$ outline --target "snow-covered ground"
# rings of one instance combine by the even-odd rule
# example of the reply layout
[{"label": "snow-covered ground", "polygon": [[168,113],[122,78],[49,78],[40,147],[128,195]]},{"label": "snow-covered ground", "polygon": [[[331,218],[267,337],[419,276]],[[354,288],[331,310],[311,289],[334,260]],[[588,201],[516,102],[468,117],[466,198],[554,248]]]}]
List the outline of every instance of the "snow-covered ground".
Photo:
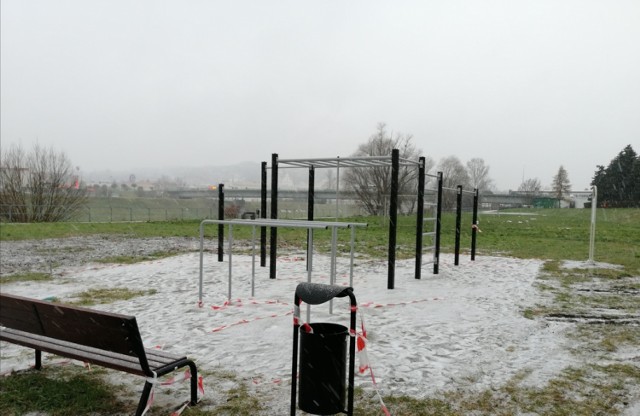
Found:
[{"label": "snow-covered ground", "polygon": [[[478,256],[474,262],[464,257],[459,266],[453,266],[453,256],[442,255],[439,275],[433,275],[426,265],[422,280],[414,280],[414,261],[397,261],[394,290],[387,290],[387,261],[357,259],[353,285],[358,304],[358,326],[362,317],[368,335],[367,354],[382,394],[404,394],[420,397],[445,389],[460,387],[481,389],[501,385],[523,370],[530,371],[524,383],[540,385],[574,362],[564,336],[567,323],[525,319],[521,309],[543,302],[533,285],[542,261]],[[232,300],[228,300],[228,259],[219,264],[210,252],[204,259],[203,306],[198,305],[199,253],[192,252],[165,259],[129,265],[84,264],[58,268],[51,282],[22,282],[2,285],[3,292],[42,299],[56,297],[63,301],[73,299],[74,295],[87,289],[122,287],[134,290],[154,290],[154,294],[92,307],[136,316],[147,347],[160,346],[167,351],[186,354],[195,359],[201,370],[231,370],[259,391],[273,414],[287,414],[291,377],[293,302],[296,285],[307,280],[304,258],[295,252],[279,256],[277,280],[268,279],[268,268],[256,268],[255,296],[251,297],[251,256],[233,254]],[[347,326],[349,316],[348,299],[335,299],[332,315],[327,304],[311,306],[311,322],[336,322]],[[1,373],[31,365],[32,354],[15,345],[3,343]],[[315,254],[312,282],[329,283],[329,257]],[[337,285],[349,285],[349,259],[338,259]],[[373,392],[370,373],[356,375],[356,385]],[[217,384],[205,377],[206,399],[215,401]],[[134,377],[134,397],[143,383]]]}]

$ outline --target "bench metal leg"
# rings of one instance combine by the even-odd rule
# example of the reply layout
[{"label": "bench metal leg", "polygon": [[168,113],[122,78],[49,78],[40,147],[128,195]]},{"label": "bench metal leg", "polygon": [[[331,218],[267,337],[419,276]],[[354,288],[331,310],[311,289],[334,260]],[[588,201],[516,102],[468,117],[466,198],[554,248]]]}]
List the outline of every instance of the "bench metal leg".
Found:
[{"label": "bench metal leg", "polygon": [[194,362],[190,361],[189,360],[188,365],[190,369],[191,378],[190,382],[191,388],[191,400],[190,405],[195,406],[198,402],[198,375],[196,366]]},{"label": "bench metal leg", "polygon": [[[190,404],[191,406],[195,406],[198,402],[198,375],[197,368],[194,362],[189,360],[185,362],[189,367],[191,376],[190,379],[190,387],[191,391]],[[147,381],[144,386],[140,400],[136,412],[136,416],[140,416],[144,411],[147,405],[149,398],[153,385],[151,382]],[[183,361],[182,368],[185,364]]]},{"label": "bench metal leg", "polygon": [[136,416],[141,416],[145,409],[146,408],[149,397],[153,384],[147,381],[144,386],[143,390],[139,403],[138,407],[136,411]]},{"label": "bench metal leg", "polygon": [[41,356],[42,354],[40,350],[35,350],[35,369],[40,370],[42,367],[42,363]]}]

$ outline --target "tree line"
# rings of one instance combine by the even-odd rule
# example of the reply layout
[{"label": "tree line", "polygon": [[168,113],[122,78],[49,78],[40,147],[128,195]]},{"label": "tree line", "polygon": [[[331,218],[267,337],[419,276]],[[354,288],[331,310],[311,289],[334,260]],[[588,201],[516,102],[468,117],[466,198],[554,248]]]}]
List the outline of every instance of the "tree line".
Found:
[{"label": "tree line", "polygon": [[[63,221],[71,218],[87,203],[87,190],[79,185],[77,172],[65,154],[36,144],[30,152],[26,152],[20,145],[14,145],[3,151],[0,160],[0,220],[15,222],[44,222]],[[597,186],[599,195],[597,204],[601,207],[640,207],[640,158],[629,144],[606,167],[598,165],[591,184]],[[481,158],[470,159],[465,165],[454,155],[441,160],[437,165],[431,157],[425,157],[425,172],[443,172],[443,186],[448,189],[443,196],[443,209],[451,209],[455,204],[456,195],[451,190],[461,184],[465,190],[478,189],[482,192],[490,192],[493,186],[488,167]],[[355,192],[366,211],[371,215],[385,215],[391,188],[391,166],[376,166],[364,168],[349,168],[343,177],[344,184]],[[401,159],[417,161],[423,152],[415,146],[411,135],[389,133],[384,123],[380,123],[368,141],[360,145],[351,156],[389,156],[393,149],[399,149]],[[412,214],[416,208],[416,196],[418,180],[418,170],[416,165],[402,165],[399,174],[399,209],[401,213]],[[553,179],[553,189],[558,199],[563,199],[571,188],[567,172],[562,165]],[[534,196],[540,192],[540,182],[536,179],[528,179],[518,188],[521,192]],[[434,182],[432,178],[427,184],[427,188],[434,188]]]},{"label": "tree line", "polygon": [[[464,164],[455,155],[441,159],[437,165],[431,157],[425,157],[425,171],[432,174],[438,171],[443,172],[443,187],[447,189],[443,194],[443,209],[450,209],[455,206],[456,194],[451,190],[460,185],[467,190],[478,189],[482,192],[491,189],[493,183],[489,175],[489,166],[480,158],[473,158]],[[355,193],[363,207],[369,215],[384,215],[389,204],[388,200],[391,188],[391,166],[376,166],[375,167],[351,168],[347,170],[343,177],[345,185]],[[417,162],[423,152],[413,144],[413,135],[389,132],[384,123],[379,123],[376,128],[376,132],[366,142],[359,145],[351,157],[380,156],[390,156],[393,149],[398,149],[400,159]],[[400,166],[399,173],[398,208],[401,213],[412,214],[416,208],[416,196],[418,184],[418,167],[410,164]],[[435,180],[431,177],[426,177],[426,189],[435,188]]]}]

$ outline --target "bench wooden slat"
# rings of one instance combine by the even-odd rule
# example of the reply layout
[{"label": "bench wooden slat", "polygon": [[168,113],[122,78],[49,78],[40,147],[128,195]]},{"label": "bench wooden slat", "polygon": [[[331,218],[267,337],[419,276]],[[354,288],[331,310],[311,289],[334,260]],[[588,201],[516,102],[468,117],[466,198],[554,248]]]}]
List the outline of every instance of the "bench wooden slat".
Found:
[{"label": "bench wooden slat", "polygon": [[0,330],[0,339],[38,350],[63,356],[69,358],[91,363],[138,375],[145,375],[138,362],[130,359],[130,356],[122,355],[118,357],[111,356],[99,350],[88,347],[63,345],[60,341],[56,342],[52,339],[34,335],[23,332],[10,332],[7,328]]},{"label": "bench wooden slat", "polygon": [[37,303],[36,309],[43,326],[43,335],[50,337],[114,352],[139,357],[142,353],[142,342],[138,329],[136,318],[132,316],[104,314],[87,309],[71,308],[49,303]]},{"label": "bench wooden slat", "polygon": [[[55,354],[55,353],[79,360],[108,367],[113,367],[117,366],[119,370],[138,375],[145,375],[140,366],[139,360],[135,357],[123,354],[120,354],[91,347],[24,332],[3,327],[0,331],[0,340],[10,341],[24,346]],[[186,359],[186,357],[152,349],[146,349],[147,357],[151,370],[156,372],[160,369]]]},{"label": "bench wooden slat", "polygon": [[18,297],[10,296],[3,296],[0,305],[0,317],[2,317],[2,325],[12,328],[36,334],[43,335],[43,330],[40,321],[33,305],[24,301]]},{"label": "bench wooden slat", "polygon": [[117,353],[129,355],[136,357],[140,360],[141,367],[146,370],[146,359],[144,348],[135,317],[131,316],[48,302],[11,295],[3,294],[0,310],[1,323],[6,327],[17,329],[36,334]]}]

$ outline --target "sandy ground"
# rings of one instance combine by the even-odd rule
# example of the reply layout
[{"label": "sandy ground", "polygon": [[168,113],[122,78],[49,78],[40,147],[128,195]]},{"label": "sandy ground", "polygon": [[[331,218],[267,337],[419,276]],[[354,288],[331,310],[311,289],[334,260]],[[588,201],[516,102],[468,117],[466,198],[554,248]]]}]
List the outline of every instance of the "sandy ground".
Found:
[{"label": "sandy ground", "polygon": [[[185,353],[194,358],[205,375],[206,393],[203,404],[219,401],[225,384],[206,377],[207,371],[232,370],[264,399],[272,414],[287,414],[291,377],[293,296],[298,283],[308,280],[302,253],[283,254],[279,258],[277,280],[268,279],[268,268],[256,268],[255,296],[251,296],[251,256],[233,255],[232,299],[227,298],[229,288],[227,259],[219,264],[210,252],[204,257],[203,306],[198,307],[199,279],[199,244],[193,239],[116,240],[108,238],[79,238],[37,242],[10,242],[1,244],[2,275],[27,268],[53,271],[54,280],[46,283],[24,282],[2,285],[2,291],[41,299],[55,297],[64,301],[89,288],[126,287],[132,290],[154,290],[153,294],[93,307],[136,316],[147,346],[159,346],[170,352]],[[424,397],[437,391],[460,388],[482,389],[500,386],[516,375],[527,373],[524,384],[542,385],[577,360],[565,335],[570,323],[525,319],[521,313],[524,308],[545,302],[533,285],[542,261],[480,256],[473,262],[463,257],[460,266],[453,266],[453,256],[444,255],[441,260],[440,274],[434,275],[426,268],[421,281],[413,278],[414,261],[398,261],[396,271],[396,289],[386,290],[387,269],[385,261],[357,259],[353,285],[358,304],[358,325],[364,324],[368,334],[367,353],[381,393]],[[109,265],[92,263],[96,258],[119,254],[141,254],[168,249],[191,252],[165,259],[130,265]],[[311,322],[335,322],[348,325],[348,301],[336,298],[331,315],[328,304],[311,307]],[[2,343],[2,373],[29,366],[32,354],[23,348]],[[329,283],[329,257],[315,255],[312,282]],[[183,389],[165,396],[155,405],[157,414],[164,414],[161,409],[185,398],[187,391]],[[338,259],[337,285],[348,285],[348,259]],[[369,372],[356,376],[356,385],[373,394],[375,390]],[[134,377],[130,382],[133,398],[143,383]]]}]

